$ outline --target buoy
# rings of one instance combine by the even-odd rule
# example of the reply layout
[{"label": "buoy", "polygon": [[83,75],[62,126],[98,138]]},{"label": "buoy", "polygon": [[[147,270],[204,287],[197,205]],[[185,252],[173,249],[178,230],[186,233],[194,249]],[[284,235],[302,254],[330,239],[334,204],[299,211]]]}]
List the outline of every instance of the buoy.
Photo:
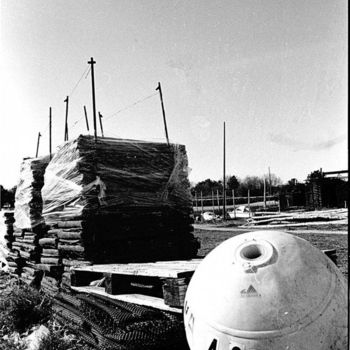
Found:
[{"label": "buoy", "polygon": [[337,267],[325,254],[305,240],[284,232],[272,231],[256,231],[235,236],[222,243],[207,255],[197,268],[188,286],[184,307],[184,321],[187,340],[191,350],[347,350],[347,313],[348,309],[347,290],[347,282]]}]

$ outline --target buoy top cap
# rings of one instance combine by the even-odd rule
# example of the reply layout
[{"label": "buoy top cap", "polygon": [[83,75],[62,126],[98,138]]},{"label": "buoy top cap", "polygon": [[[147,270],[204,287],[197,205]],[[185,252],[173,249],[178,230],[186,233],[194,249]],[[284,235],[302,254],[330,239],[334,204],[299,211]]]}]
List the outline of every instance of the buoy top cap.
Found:
[{"label": "buoy top cap", "polygon": [[256,239],[248,239],[242,243],[236,248],[234,256],[234,262],[245,267],[257,267],[265,265],[269,263],[272,259],[274,255],[274,249],[271,243],[265,240],[261,239]]}]

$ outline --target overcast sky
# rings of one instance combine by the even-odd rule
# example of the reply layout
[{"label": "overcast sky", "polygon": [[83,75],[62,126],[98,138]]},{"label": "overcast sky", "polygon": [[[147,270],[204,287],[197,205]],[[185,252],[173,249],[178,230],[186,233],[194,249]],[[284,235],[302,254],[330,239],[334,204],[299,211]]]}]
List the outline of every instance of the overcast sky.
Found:
[{"label": "overcast sky", "polygon": [[[270,0],[260,1],[238,0],[216,1],[134,0],[66,0],[1,0],[1,28],[0,183],[9,188],[17,183],[21,158],[35,155],[38,131],[42,133],[39,155],[48,154],[48,112],[51,105],[53,112],[53,143],[55,147],[64,141],[65,96],[70,95],[69,114],[69,138],[87,132],[83,116],[83,105],[87,106],[91,127],[92,123],[91,76],[83,74],[88,68],[87,62],[92,55],[96,61],[95,70],[97,109],[103,113],[105,136],[164,141],[164,131],[158,94],[153,96],[159,80],[162,85],[170,140],[186,145],[191,169],[190,180],[196,182],[207,178],[218,179],[222,176],[222,128],[226,120],[227,150],[227,173],[243,178],[247,175],[262,175],[269,169],[285,181],[294,177],[302,181],[312,171],[322,167],[324,171],[347,169],[347,2],[343,0]],[[132,104],[147,97],[144,101],[128,108]]]}]

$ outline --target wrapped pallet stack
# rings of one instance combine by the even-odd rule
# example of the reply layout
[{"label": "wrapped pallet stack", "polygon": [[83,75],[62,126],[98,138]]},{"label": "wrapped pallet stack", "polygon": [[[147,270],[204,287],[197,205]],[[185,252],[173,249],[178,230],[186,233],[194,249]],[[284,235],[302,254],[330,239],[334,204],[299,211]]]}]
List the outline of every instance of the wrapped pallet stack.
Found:
[{"label": "wrapped pallet stack", "polygon": [[52,226],[45,237],[46,246],[42,245],[44,249],[58,255],[67,270],[74,261],[78,264],[151,261],[159,260],[186,259],[196,256],[198,244],[193,235],[192,203],[188,178],[188,165],[185,147],[180,145],[110,138],[99,138],[95,141],[93,137],[80,135],[77,139],[66,142],[57,152],[46,169],[44,186],[42,192],[44,206],[43,213],[46,223]]},{"label": "wrapped pallet stack", "polygon": [[45,235],[46,231],[46,226],[42,214],[42,201],[41,192],[44,182],[44,176],[45,170],[49,162],[49,157],[43,157],[39,158],[28,158],[23,160],[20,170],[20,178],[17,187],[15,197],[15,211],[14,213],[15,227],[13,235],[12,249],[9,255],[9,259],[17,264],[17,273],[25,280],[32,281],[36,272],[35,268],[35,263],[39,262],[41,249],[38,243],[39,239]]}]

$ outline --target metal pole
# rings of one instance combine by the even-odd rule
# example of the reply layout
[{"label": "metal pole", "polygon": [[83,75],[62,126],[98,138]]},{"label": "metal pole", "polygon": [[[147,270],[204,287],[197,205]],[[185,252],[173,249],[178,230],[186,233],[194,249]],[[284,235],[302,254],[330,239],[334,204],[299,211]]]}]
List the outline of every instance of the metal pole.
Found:
[{"label": "metal pole", "polygon": [[168,145],[169,145],[169,141],[168,134],[167,126],[165,112],[163,100],[162,91],[160,82],[158,82],[158,86],[157,86],[156,90],[159,90],[160,97],[162,110],[163,116],[163,120],[165,129],[165,133]]},{"label": "metal pole", "polygon": [[49,111],[49,147],[50,161],[52,158],[52,109],[50,106]]},{"label": "metal pole", "polygon": [[101,113],[99,112],[98,111],[100,125],[102,137],[104,137],[103,128],[102,123],[102,119],[103,117]]},{"label": "metal pole", "polygon": [[195,192],[195,203],[196,211],[198,211],[198,207],[197,196],[197,192]]},{"label": "metal pole", "polygon": [[203,200],[202,191],[200,192],[201,198],[201,213],[203,213]]},{"label": "metal pole", "polygon": [[37,142],[36,155],[36,159],[38,156],[39,147],[40,141],[40,139],[41,135],[39,131],[38,136]]},{"label": "metal pole", "polygon": [[225,154],[226,156],[225,142],[226,136],[225,127],[225,123],[224,121],[223,128],[223,220],[227,219],[226,218],[226,159]]},{"label": "metal pole", "polygon": [[96,108],[95,95],[95,91],[94,72],[94,64],[97,62],[93,60],[93,58],[92,56],[90,61],[87,63],[91,65],[92,89],[92,94],[93,112],[94,130],[94,134],[95,142],[97,139],[97,135],[96,116]]},{"label": "metal pole", "polygon": [[217,197],[218,209],[220,213],[220,205],[219,194],[219,190],[217,190]]},{"label": "metal pole", "polygon": [[69,101],[69,97],[68,95],[64,101],[65,103],[66,101],[66,108],[65,125],[65,130],[64,141],[68,141],[68,107]]},{"label": "metal pole", "polygon": [[87,131],[89,131],[88,117],[87,116],[86,106],[84,104],[84,109],[85,119],[86,121]]},{"label": "metal pole", "polygon": [[236,214],[235,201],[235,195],[234,190],[232,190],[232,194],[233,206],[234,214],[234,218],[236,218]]},{"label": "metal pole", "polygon": [[248,188],[248,203],[249,217],[251,216],[250,207],[250,191]]},{"label": "metal pole", "polygon": [[269,195],[271,196],[272,195],[271,184],[271,178],[270,167],[268,167],[269,179]]},{"label": "metal pole", "polygon": [[278,203],[278,209],[279,215],[281,213],[281,209],[280,200],[280,196],[279,194]]},{"label": "metal pole", "polygon": [[264,207],[266,210],[266,179],[264,175]]},{"label": "metal pole", "polygon": [[214,193],[212,189],[212,202],[213,212],[215,215],[215,206],[214,197]]}]

